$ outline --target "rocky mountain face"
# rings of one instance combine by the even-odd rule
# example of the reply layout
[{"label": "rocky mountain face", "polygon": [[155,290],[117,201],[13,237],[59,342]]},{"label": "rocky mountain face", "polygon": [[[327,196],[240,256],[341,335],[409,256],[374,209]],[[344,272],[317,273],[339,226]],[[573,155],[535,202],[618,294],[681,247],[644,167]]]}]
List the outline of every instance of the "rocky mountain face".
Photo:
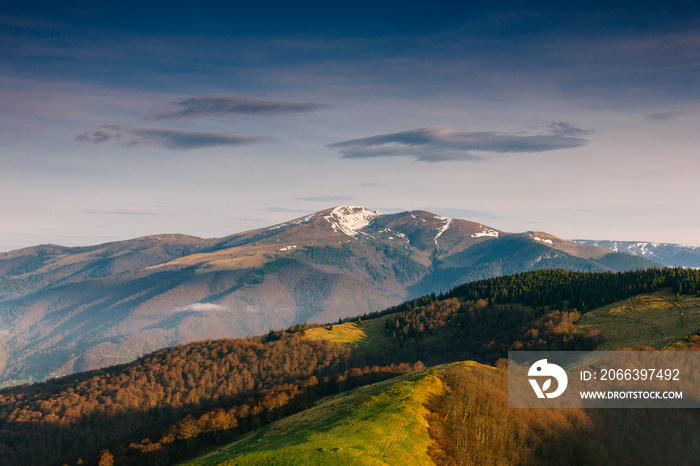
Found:
[{"label": "rocky mountain face", "polygon": [[685,246],[677,244],[667,243],[640,242],[620,241],[610,241],[582,240],[578,239],[572,241],[579,244],[596,246],[611,250],[611,251],[629,254],[645,258],[666,266],[672,267],[679,266],[683,267],[700,268],[700,247]]},{"label": "rocky mountain face", "polygon": [[443,291],[466,281],[536,269],[553,268],[588,271],[623,270],[657,265],[644,258],[615,253],[602,247],[566,241],[542,232],[508,233],[474,222],[448,218],[419,210],[386,215],[357,206],[329,209],[277,225],[212,240],[180,235],[159,235],[88,247],[38,246],[0,254],[0,382],[15,383],[126,362],[155,349],[198,340],[259,334],[303,322],[331,322],[381,309],[424,294]]}]

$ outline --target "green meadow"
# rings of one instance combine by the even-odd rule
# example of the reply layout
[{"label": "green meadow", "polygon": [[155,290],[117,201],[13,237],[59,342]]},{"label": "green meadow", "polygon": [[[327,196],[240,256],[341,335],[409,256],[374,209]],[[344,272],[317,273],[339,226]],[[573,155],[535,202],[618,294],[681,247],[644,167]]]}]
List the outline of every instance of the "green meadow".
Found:
[{"label": "green meadow", "polygon": [[656,349],[664,349],[697,333],[700,329],[700,298],[690,295],[678,296],[666,290],[637,296],[587,312],[581,316],[576,326],[584,330],[591,329],[599,329],[605,341],[595,349],[608,351],[620,348],[632,348],[639,345],[649,346]]},{"label": "green meadow", "polygon": [[375,349],[384,345],[389,339],[385,336],[384,331],[385,322],[388,316],[383,316],[376,319],[366,320],[359,322],[354,321],[341,324],[335,324],[331,326],[318,327],[306,330],[305,338],[316,340],[325,339],[345,344],[349,346],[357,346],[361,349]]},{"label": "green meadow", "polygon": [[395,465],[399,464],[424,465],[433,464],[428,455],[428,445],[431,441],[428,433],[427,410],[424,406],[431,397],[441,394],[445,387],[434,371],[421,371],[357,389],[325,399],[317,405],[305,411],[280,420],[246,435],[235,442],[182,464],[193,465],[285,465],[309,464],[330,465]]}]

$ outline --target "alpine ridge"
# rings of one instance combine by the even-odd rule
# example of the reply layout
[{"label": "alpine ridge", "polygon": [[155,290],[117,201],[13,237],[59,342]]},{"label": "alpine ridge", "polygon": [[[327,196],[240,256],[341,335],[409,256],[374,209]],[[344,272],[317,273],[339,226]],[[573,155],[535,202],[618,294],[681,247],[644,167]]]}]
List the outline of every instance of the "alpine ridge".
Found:
[{"label": "alpine ridge", "polygon": [[597,246],[608,249],[615,252],[620,252],[646,258],[654,261],[666,266],[673,267],[678,266],[685,267],[700,268],[700,247],[686,246],[678,244],[668,243],[643,242],[627,241],[600,241],[575,239],[571,241],[581,244]]},{"label": "alpine ridge", "polygon": [[12,384],[127,362],[156,349],[199,340],[259,334],[307,321],[330,322],[383,309],[409,299],[444,290],[468,281],[536,269],[555,268],[586,271],[615,271],[656,266],[651,261],[590,245],[577,244],[543,232],[510,233],[468,220],[454,219],[419,210],[387,214],[357,206],[339,206],[268,227],[217,238],[206,239],[176,234],[156,235],[87,247],[37,246],[0,254],[0,383]]}]

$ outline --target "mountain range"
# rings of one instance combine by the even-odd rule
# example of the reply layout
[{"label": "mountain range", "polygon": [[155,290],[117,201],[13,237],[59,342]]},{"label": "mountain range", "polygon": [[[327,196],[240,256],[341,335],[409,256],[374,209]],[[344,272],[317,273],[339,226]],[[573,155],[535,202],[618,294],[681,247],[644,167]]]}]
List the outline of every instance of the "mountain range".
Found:
[{"label": "mountain range", "polygon": [[618,271],[659,265],[645,258],[617,253],[602,247],[568,241],[544,232],[507,233],[475,222],[449,218],[418,210],[387,215],[361,207],[343,206],[325,210],[273,226],[212,239],[173,234],[151,236],[87,247],[37,246],[0,254],[0,383],[14,384],[126,362],[155,349],[198,340],[259,334],[307,321],[328,322],[372,312],[425,294],[447,290],[463,282],[531,270],[554,268],[587,271]]},{"label": "mountain range", "polygon": [[608,249],[615,252],[620,252],[646,258],[666,266],[672,267],[679,266],[683,267],[700,268],[700,247],[685,246],[679,244],[665,243],[623,241],[603,241],[574,239],[573,241],[579,244],[596,246]]}]

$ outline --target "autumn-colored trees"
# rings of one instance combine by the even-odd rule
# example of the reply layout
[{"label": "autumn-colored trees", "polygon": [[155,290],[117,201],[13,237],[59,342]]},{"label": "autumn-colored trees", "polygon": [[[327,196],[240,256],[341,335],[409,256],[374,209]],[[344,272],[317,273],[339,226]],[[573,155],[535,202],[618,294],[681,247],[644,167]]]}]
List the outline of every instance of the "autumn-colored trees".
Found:
[{"label": "autumn-colored trees", "polygon": [[696,464],[700,453],[700,438],[695,434],[700,428],[700,416],[692,409],[534,409],[508,409],[507,388],[507,367],[504,361],[493,367],[460,364],[443,371],[441,375],[449,390],[430,401],[429,430],[433,442],[429,448],[430,457],[439,465],[486,465],[491,464],[536,465],[583,464],[587,465]]},{"label": "autumn-colored trees", "polygon": [[230,403],[257,391],[313,377],[331,376],[351,367],[351,351],[339,343],[305,340],[299,335],[286,335],[280,340],[264,343],[257,339],[245,339],[206,341],[159,351],[146,356],[133,363],[67,377],[29,386],[17,387],[0,391],[0,450],[10,448],[8,454],[3,456],[2,465],[51,463],[109,443],[134,431],[205,408]]}]

